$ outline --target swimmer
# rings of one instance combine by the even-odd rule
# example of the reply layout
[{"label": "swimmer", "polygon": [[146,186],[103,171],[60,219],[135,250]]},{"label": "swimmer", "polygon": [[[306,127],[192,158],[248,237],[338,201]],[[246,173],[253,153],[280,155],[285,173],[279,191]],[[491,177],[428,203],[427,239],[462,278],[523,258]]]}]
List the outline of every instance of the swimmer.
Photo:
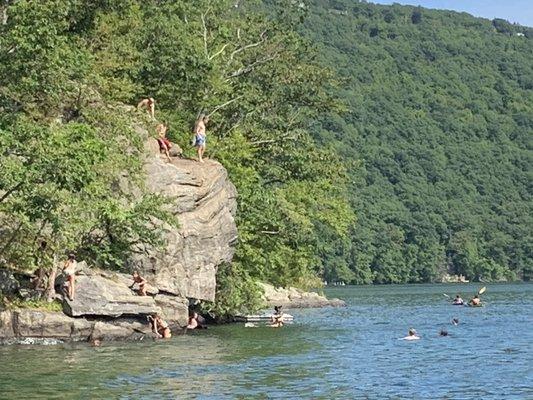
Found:
[{"label": "swimmer", "polygon": [[152,329],[152,332],[157,335],[158,338],[164,338],[166,339],[171,338],[171,332],[169,327],[167,323],[161,318],[159,314],[154,314],[153,316],[149,317],[148,318],[149,321]]},{"label": "swimmer", "polygon": [[408,336],[405,337],[401,339],[404,340],[417,340],[421,338],[417,335],[416,329],[410,328],[408,332]]}]

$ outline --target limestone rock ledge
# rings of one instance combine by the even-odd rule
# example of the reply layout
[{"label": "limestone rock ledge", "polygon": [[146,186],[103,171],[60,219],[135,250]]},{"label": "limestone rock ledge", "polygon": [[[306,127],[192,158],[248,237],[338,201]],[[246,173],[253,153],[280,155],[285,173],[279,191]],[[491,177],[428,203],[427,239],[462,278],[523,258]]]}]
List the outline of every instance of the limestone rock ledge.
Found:
[{"label": "limestone rock ledge", "polygon": [[124,318],[105,321],[80,318],[73,318],[59,312],[42,311],[27,309],[0,311],[0,344],[26,343],[30,344],[39,343],[45,343],[44,340],[53,340],[49,343],[73,341],[86,341],[90,339],[107,340],[140,340],[153,335],[147,322],[137,318]]},{"label": "limestone rock ledge", "polygon": [[333,307],[342,307],[346,305],[344,301],[336,298],[329,299],[315,292],[308,292],[295,288],[291,287],[287,289],[283,288],[277,288],[271,285],[264,283],[259,283],[264,292],[263,299],[265,306],[271,307],[276,306],[282,306],[285,308],[316,308],[332,306]]}]

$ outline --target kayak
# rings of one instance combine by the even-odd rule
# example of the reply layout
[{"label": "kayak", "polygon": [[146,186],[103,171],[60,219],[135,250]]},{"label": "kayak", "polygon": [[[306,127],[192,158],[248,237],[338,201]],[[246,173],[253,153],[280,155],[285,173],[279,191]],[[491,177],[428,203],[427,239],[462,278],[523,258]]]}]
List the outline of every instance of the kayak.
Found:
[{"label": "kayak", "polygon": [[466,306],[471,307],[484,307],[484,304],[473,305],[471,304],[466,304]]}]

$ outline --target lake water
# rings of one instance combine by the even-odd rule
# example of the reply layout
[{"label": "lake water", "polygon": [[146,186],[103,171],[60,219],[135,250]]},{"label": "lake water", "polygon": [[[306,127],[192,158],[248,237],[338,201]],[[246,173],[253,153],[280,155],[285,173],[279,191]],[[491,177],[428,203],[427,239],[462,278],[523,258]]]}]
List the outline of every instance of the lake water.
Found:
[{"label": "lake water", "polygon": [[[533,361],[532,354],[533,332],[533,284],[489,285],[483,299],[487,305],[482,308],[456,307],[449,305],[442,293],[453,295],[459,291],[465,298],[475,293],[480,285],[417,285],[346,287],[325,290],[327,295],[346,299],[348,307],[335,309],[290,310],[296,322],[281,329],[264,328],[244,328],[243,324],[226,325],[177,336],[168,341],[147,341],[136,343],[105,343],[98,349],[83,344],[0,347],[0,399],[344,399],[533,399]],[[400,340],[412,325],[423,339],[409,342]],[[449,337],[438,337],[441,327],[449,331]],[[460,319],[459,326],[451,326],[452,316]]]}]

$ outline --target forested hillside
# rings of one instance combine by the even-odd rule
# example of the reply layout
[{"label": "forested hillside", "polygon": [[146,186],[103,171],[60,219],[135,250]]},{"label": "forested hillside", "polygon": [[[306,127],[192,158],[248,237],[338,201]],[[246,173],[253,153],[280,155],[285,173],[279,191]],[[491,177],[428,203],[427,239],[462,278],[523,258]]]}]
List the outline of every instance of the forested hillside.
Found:
[{"label": "forested hillside", "polygon": [[350,0],[313,0],[308,3],[304,34],[318,46],[321,63],[335,71],[341,84],[336,93],[346,106],[344,112],[327,113],[321,117],[314,128],[316,136],[323,144],[334,145],[350,170],[351,182],[350,197],[357,216],[348,241],[321,247],[325,279],[357,283],[430,282],[444,273],[461,274],[473,280],[531,279],[533,263],[533,212],[532,191],[533,165],[533,30],[499,20],[491,21],[456,12],[431,10],[398,5],[381,6]]}]

